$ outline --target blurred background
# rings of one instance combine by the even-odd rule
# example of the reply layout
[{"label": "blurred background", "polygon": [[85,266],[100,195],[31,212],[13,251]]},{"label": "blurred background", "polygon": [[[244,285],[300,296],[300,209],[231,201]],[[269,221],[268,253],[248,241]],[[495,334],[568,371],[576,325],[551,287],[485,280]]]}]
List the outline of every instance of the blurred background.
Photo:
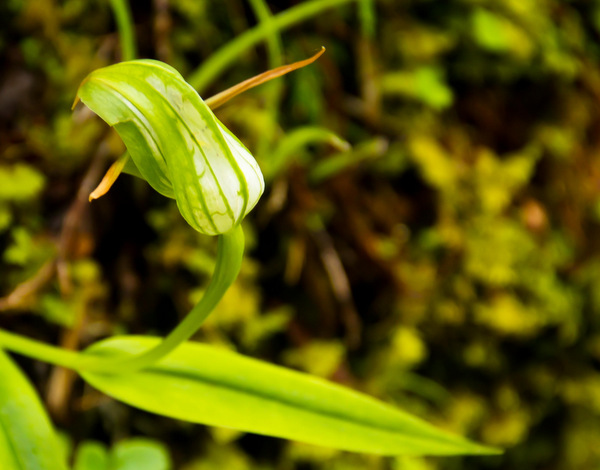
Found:
[{"label": "blurred background", "polygon": [[[507,449],[503,456],[452,458],[384,458],[343,452],[176,421],[136,410],[104,396],[65,371],[29,359],[17,358],[41,394],[66,445],[74,451],[92,445],[109,448],[122,440],[144,435],[148,447],[183,470],[353,470],[600,469],[600,2],[591,0],[225,0],[145,0],[131,3],[139,57],[160,59],[176,67],[206,97],[274,66],[307,58],[324,46],[328,50],[315,64],[235,98],[215,113],[255,154],[268,182],[265,195],[244,223],[249,245],[241,275],[195,339],[333,380],[397,405],[443,428]],[[108,0],[1,0],[0,11],[0,326],[63,347],[79,349],[115,333],[166,334],[200,297],[214,266],[215,240],[195,233],[181,218],[174,202],[158,195],[143,181],[123,174],[108,195],[89,205],[86,197],[124,148],[116,135],[81,105],[70,112],[79,82],[93,69],[122,60],[115,18]]]}]

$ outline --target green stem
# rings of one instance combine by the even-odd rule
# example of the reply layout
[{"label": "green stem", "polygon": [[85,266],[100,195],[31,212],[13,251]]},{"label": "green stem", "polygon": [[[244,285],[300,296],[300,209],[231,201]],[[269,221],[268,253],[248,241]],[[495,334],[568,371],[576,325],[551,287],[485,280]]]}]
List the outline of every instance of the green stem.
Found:
[{"label": "green stem", "polygon": [[361,30],[362,35],[370,40],[374,38],[376,29],[375,10],[374,0],[360,0],[359,7],[359,14]]},{"label": "green stem", "polygon": [[90,365],[83,364],[84,370],[95,372],[132,372],[149,366],[155,363],[175,349],[180,344],[188,340],[199,328],[221,299],[227,290],[237,277],[242,263],[244,247],[244,237],[242,227],[239,225],[227,233],[219,236],[219,241],[215,271],[204,295],[198,303],[179,325],[157,346],[136,356],[111,361],[110,363],[104,360],[100,362],[96,359],[91,359]]},{"label": "green stem", "polygon": [[[280,33],[276,28],[272,27],[272,22],[273,16],[265,0],[249,0],[252,9],[260,24],[271,30],[270,33],[266,39],[269,62],[269,69],[275,69],[283,64],[283,48]],[[275,123],[279,121],[278,114],[279,103],[282,95],[283,85],[283,81],[272,81],[263,91],[266,101],[265,109],[270,113],[271,122]],[[256,155],[261,156],[266,155],[271,148],[276,129],[274,125],[264,126],[264,132],[263,136],[259,141],[256,150]]]},{"label": "green stem", "polygon": [[302,3],[272,17],[268,23],[262,23],[236,37],[218,50],[190,75],[188,81],[201,95],[209,83],[215,79],[226,67],[239,59],[243,52],[262,40],[271,36],[274,30],[282,30],[320,13],[325,10],[357,0],[316,0]]},{"label": "green stem", "polygon": [[17,353],[26,356],[56,365],[72,369],[77,369],[77,365],[86,357],[80,353],[57,347],[24,337],[20,335],[0,330],[0,347]]},{"label": "green stem", "polygon": [[137,56],[137,50],[133,32],[131,12],[128,3],[124,0],[110,0],[111,7],[117,24],[117,28],[119,32],[121,47],[122,60],[125,61],[134,60]]},{"label": "green stem", "polygon": [[260,24],[269,30],[267,40],[269,63],[269,68],[272,69],[283,65],[283,50],[282,41],[278,29],[272,26],[272,20],[273,16],[265,0],[249,0],[252,9]]},{"label": "green stem", "polygon": [[70,351],[52,346],[11,333],[0,330],[0,347],[40,360],[79,371],[86,371],[100,373],[130,373],[148,367],[157,362],[193,335],[216,306],[239,273],[243,257],[244,245],[244,237],[242,229],[239,225],[227,233],[220,236],[215,270],[212,278],[203,297],[181,323],[160,343],[155,347],[138,355],[121,358],[102,358]]}]

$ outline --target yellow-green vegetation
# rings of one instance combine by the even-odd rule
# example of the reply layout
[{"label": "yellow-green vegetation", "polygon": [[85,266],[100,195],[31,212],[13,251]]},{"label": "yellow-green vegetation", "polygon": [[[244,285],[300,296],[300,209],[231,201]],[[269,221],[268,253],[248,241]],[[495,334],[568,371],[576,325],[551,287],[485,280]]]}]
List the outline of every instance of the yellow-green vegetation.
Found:
[{"label": "yellow-green vegetation", "polygon": [[[177,69],[205,98],[267,69],[308,57],[325,45],[327,52],[314,65],[241,95],[215,113],[255,156],[266,177],[265,195],[244,222],[247,252],[238,278],[195,338],[209,344],[314,374],[369,394],[426,419],[438,427],[505,450],[503,456],[381,458],[186,423],[125,407],[61,370],[26,359],[19,360],[70,446],[71,462],[110,461],[138,435],[153,439],[127,452],[163,456],[159,468],[260,470],[451,470],[508,469],[589,470],[600,467],[600,97],[600,2],[595,0],[354,0],[248,1],[157,0],[131,3],[138,57],[162,60]],[[141,179],[122,175],[107,196],[89,205],[86,198],[110,163],[125,151],[120,139],[84,107],[69,111],[79,84],[92,71],[135,54],[135,48],[123,51],[109,0],[9,0],[0,2],[0,327],[77,351],[98,340],[120,333],[166,335],[200,298],[215,265],[216,241],[195,234],[181,217],[174,202],[160,197]]]}]

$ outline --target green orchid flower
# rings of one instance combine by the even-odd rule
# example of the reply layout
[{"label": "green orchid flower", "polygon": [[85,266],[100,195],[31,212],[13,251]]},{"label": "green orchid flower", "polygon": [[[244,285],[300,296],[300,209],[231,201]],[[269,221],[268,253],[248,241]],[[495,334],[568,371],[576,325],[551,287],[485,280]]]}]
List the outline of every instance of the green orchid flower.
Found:
[{"label": "green orchid flower", "polygon": [[182,215],[193,228],[203,234],[218,235],[229,231],[240,222],[257,203],[264,190],[264,180],[258,164],[246,148],[217,118],[205,102],[174,68],[154,60],[136,60],[116,64],[92,72],[84,81],[78,91],[78,98],[116,130],[124,142],[135,166],[131,171],[140,174],[156,191],[175,200]]}]

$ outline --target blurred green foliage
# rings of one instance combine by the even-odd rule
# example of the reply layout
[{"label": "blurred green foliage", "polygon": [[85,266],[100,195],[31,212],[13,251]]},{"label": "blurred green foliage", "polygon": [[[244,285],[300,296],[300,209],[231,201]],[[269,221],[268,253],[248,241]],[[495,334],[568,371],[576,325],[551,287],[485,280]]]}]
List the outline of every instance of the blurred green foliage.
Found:
[{"label": "blurred green foliage", "polygon": [[[251,248],[240,278],[201,332],[199,339],[336,380],[405,407],[440,426],[507,449],[504,456],[455,459],[381,459],[184,424],[124,408],[77,384],[66,386],[72,401],[46,394],[58,424],[78,441],[92,438],[107,443],[142,434],[161,440],[171,451],[176,468],[384,470],[559,469],[587,470],[600,467],[600,128],[600,2],[589,0],[363,0],[333,7],[269,39],[269,49],[262,44],[242,54],[201,92],[207,96],[276,64],[305,58],[324,45],[328,52],[314,65],[284,78],[275,88],[261,87],[237,98],[216,113],[256,155],[269,183],[266,194],[245,227]],[[72,341],[62,328],[72,326],[77,347],[119,331],[165,334],[198,296],[214,265],[214,243],[190,231],[172,203],[155,196],[141,181],[123,176],[108,196],[81,211],[69,251],[56,248],[63,221],[102,142],[115,159],[123,147],[81,108],[72,118],[68,110],[80,80],[92,69],[119,60],[118,43],[108,1],[13,0],[0,4],[0,239],[3,246],[0,292],[8,297],[58,252],[67,259],[72,286],[66,297],[54,277],[16,301],[1,299],[3,325],[51,341]],[[132,3],[140,56],[165,60],[188,76],[222,46],[267,17],[258,2],[153,1]],[[54,377],[47,369],[28,368],[40,390],[51,390]],[[273,15],[307,2],[265,1]]]},{"label": "blurred green foliage", "polygon": [[102,443],[94,441],[86,441],[79,445],[74,460],[73,470],[134,470],[142,468],[149,470],[170,470],[172,466],[168,451],[161,443],[148,439],[136,438],[118,442],[110,451]]}]

